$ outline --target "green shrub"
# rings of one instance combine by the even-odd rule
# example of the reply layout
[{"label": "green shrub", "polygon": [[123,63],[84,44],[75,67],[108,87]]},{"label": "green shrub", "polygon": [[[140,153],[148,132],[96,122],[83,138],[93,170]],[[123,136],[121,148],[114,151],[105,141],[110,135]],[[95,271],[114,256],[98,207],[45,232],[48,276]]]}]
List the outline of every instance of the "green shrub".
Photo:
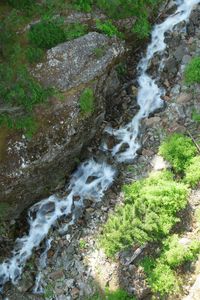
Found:
[{"label": "green shrub", "polygon": [[80,102],[80,108],[82,113],[92,113],[94,110],[94,94],[92,89],[90,88],[86,88],[82,93],[80,97],[79,104]]},{"label": "green shrub", "polygon": [[84,35],[87,33],[88,28],[87,26],[80,23],[75,23],[73,24],[68,25],[64,28],[65,36],[65,40],[69,41]]},{"label": "green shrub", "polygon": [[132,29],[133,30],[131,31],[137,35],[139,39],[143,39],[148,37],[150,35],[151,27],[151,26],[147,18],[148,17],[140,17],[134,25]]},{"label": "green shrub", "polygon": [[200,242],[195,240],[193,241],[188,245],[181,244],[179,241],[180,240],[179,235],[175,234],[171,236],[162,244],[164,245],[162,255],[161,253],[160,259],[162,262],[167,264],[171,267],[174,268],[179,266],[188,261],[191,261],[197,258],[198,253],[199,255],[200,247]]},{"label": "green shrub", "polygon": [[196,57],[192,59],[186,67],[184,75],[185,77],[185,82],[189,84],[200,83],[200,57]]},{"label": "green shrub", "polygon": [[28,38],[31,44],[37,47],[44,49],[48,49],[53,47],[60,43],[64,42],[66,39],[65,33],[63,29],[57,22],[56,20],[44,20],[36,24],[31,27],[28,33]]},{"label": "green shrub", "polygon": [[191,187],[195,187],[200,181],[200,156],[195,156],[197,157],[192,158],[190,162],[190,163],[185,170],[185,176],[184,181],[190,185]]},{"label": "green shrub", "polygon": [[175,133],[167,138],[161,145],[159,149],[159,154],[161,154],[165,160],[169,161],[173,167],[177,172],[181,172],[185,170],[185,168],[189,165],[191,160],[195,155],[197,151],[197,150],[191,139],[181,134]]},{"label": "green shrub", "polygon": [[161,239],[169,233],[173,225],[179,220],[175,214],[187,205],[187,198],[188,192],[187,187],[183,184],[174,182],[172,174],[169,172],[159,172],[152,175],[148,178],[144,180],[138,181],[130,185],[124,187],[126,201],[124,206],[117,207],[117,208],[114,214],[110,216],[103,228],[103,233],[100,239],[100,244],[104,249],[108,256],[112,256],[117,252],[134,244],[142,245],[150,241],[157,241]]},{"label": "green shrub", "polygon": [[8,0],[8,3],[13,7],[19,9],[27,9],[31,7],[31,6],[35,4],[36,1],[34,0]]},{"label": "green shrub", "polygon": [[30,48],[27,48],[26,52],[26,56],[30,64],[31,63],[36,63],[41,61],[43,57],[44,53],[44,51],[40,48],[32,47],[28,47]]},{"label": "green shrub", "polygon": [[161,262],[156,262],[148,258],[145,258],[141,264],[142,265],[147,276],[147,280],[151,288],[154,293],[159,293],[162,297],[166,294],[174,293],[178,291],[179,286],[176,274],[168,265]]},{"label": "green shrub", "polygon": [[71,2],[74,4],[74,8],[78,10],[86,12],[90,12],[92,9],[93,0],[76,0]]},{"label": "green shrub", "polygon": [[123,37],[122,33],[119,32],[116,26],[114,26],[110,20],[103,22],[99,20],[97,20],[96,23],[96,27],[97,29],[110,37],[114,36]]},{"label": "green shrub", "polygon": [[3,64],[0,68],[0,96],[5,103],[9,103],[13,105],[20,105],[24,107],[27,111],[31,111],[35,105],[46,101],[51,92],[49,89],[45,89],[36,81],[32,78],[25,67],[22,67],[15,70],[13,68]]}]

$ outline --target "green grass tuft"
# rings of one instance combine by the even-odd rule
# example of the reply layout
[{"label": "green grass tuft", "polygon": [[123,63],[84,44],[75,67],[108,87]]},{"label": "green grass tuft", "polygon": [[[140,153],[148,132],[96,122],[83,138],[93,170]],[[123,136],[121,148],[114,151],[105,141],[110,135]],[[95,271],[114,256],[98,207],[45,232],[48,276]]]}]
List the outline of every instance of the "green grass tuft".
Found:
[{"label": "green grass tuft", "polygon": [[79,100],[81,112],[87,114],[88,114],[92,113],[94,110],[94,94],[92,89],[90,88],[86,88],[82,93]]},{"label": "green grass tuft", "polygon": [[185,79],[185,82],[189,84],[200,83],[200,57],[194,57],[189,63],[186,67],[184,75]]},{"label": "green grass tuft", "polygon": [[162,155],[165,160],[169,161],[172,166],[176,172],[183,172],[188,165],[189,165],[192,158],[196,155],[197,151],[197,150],[191,139],[181,134],[175,133],[167,138],[161,145],[159,149],[159,154]]}]

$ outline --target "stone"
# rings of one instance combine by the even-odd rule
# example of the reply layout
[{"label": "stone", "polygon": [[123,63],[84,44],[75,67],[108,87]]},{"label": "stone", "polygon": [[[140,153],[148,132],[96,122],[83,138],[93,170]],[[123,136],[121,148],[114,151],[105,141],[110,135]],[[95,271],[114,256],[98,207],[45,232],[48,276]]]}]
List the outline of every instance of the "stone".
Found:
[{"label": "stone", "polygon": [[152,117],[145,120],[145,125],[150,127],[151,126],[152,126],[159,123],[161,120],[161,118],[159,117]]},{"label": "stone", "polygon": [[64,277],[64,273],[63,270],[60,270],[53,272],[50,274],[49,275],[50,278],[54,280],[60,279]]},{"label": "stone", "polygon": [[160,171],[166,169],[170,167],[170,164],[164,160],[162,156],[158,155],[155,155],[153,159],[151,164],[152,166],[154,171]]},{"label": "stone", "polygon": [[192,94],[184,93],[182,93],[177,97],[176,102],[179,104],[184,104],[188,105],[190,102],[192,98]]},{"label": "stone", "polygon": [[175,59],[179,62],[181,62],[185,53],[186,49],[185,51],[186,48],[185,45],[180,45],[176,50],[174,54]]},{"label": "stone", "polygon": [[[103,73],[108,66],[112,63],[114,58],[116,58],[124,53],[124,43],[116,39],[111,39],[104,35],[95,32],[91,32],[86,35],[76,39],[59,45],[47,51],[47,60],[43,63],[37,64],[32,74],[46,86],[51,86],[63,91],[92,80]],[[95,49],[103,46],[106,50],[104,55],[100,58],[96,58],[93,54]]]},{"label": "stone", "polygon": [[71,293],[72,299],[74,300],[78,298],[80,291],[79,289],[75,287],[76,288],[72,288]]},{"label": "stone", "polygon": [[182,63],[185,65],[189,63],[192,57],[189,55],[184,55],[182,59]]}]

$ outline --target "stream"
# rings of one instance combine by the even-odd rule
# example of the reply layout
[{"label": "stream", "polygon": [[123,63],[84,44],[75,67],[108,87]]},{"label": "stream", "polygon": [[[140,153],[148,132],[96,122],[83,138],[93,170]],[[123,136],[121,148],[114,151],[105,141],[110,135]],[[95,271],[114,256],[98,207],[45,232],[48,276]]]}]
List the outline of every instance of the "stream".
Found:
[{"label": "stream", "polygon": [[[78,218],[80,210],[84,210],[87,200],[90,199],[95,202],[100,201],[106,191],[113,183],[118,170],[107,162],[107,156],[111,155],[116,162],[115,164],[133,161],[137,154],[137,150],[141,147],[138,140],[141,120],[159,108],[163,107],[163,102],[162,98],[165,94],[165,90],[158,87],[157,82],[158,78],[151,78],[147,73],[148,68],[152,58],[158,53],[164,53],[166,46],[164,41],[166,32],[173,30],[174,26],[183,21],[187,21],[194,6],[200,2],[200,0],[175,0],[177,7],[176,12],[168,17],[163,23],[154,26],[152,33],[152,38],[145,55],[138,64],[138,76],[137,80],[139,85],[137,98],[137,102],[140,108],[138,112],[128,124],[118,129],[107,127],[105,131],[110,135],[114,136],[118,142],[112,149],[108,149],[107,145],[103,143],[102,150],[102,156],[106,158],[100,160],[92,158],[82,163],[72,176],[70,181],[66,187],[66,196],[62,197],[52,194],[49,198],[42,200],[31,207],[28,212],[29,231],[27,235],[17,239],[14,250],[12,251],[11,258],[6,259],[0,266],[0,293],[3,292],[4,284],[10,281],[15,285],[20,278],[24,267],[27,261],[31,256],[33,252],[47,236],[49,231],[59,218],[64,217],[70,220],[65,227],[60,229],[66,232],[69,226],[74,224]],[[40,265],[44,264],[47,251],[45,251]],[[48,250],[51,245],[51,240],[47,245]],[[38,282],[35,291],[39,290],[39,284]]]}]

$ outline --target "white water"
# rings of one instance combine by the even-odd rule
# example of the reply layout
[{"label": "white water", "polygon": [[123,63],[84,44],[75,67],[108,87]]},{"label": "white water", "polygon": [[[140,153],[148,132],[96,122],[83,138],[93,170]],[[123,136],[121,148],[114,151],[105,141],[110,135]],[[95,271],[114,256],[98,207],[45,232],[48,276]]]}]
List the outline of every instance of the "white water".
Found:
[{"label": "white water", "polygon": [[[34,248],[38,247],[43,239],[47,236],[50,229],[60,217],[67,216],[70,218],[69,224],[73,224],[78,216],[78,211],[84,209],[85,205],[84,200],[89,199],[95,201],[100,201],[105,192],[113,182],[116,173],[114,169],[105,162],[96,162],[92,159],[81,164],[77,171],[73,174],[68,187],[66,189],[67,195],[61,198],[55,195],[41,201],[30,208],[28,215],[28,220],[30,227],[29,233],[23,237],[16,240],[16,245],[11,258],[3,262],[0,266],[0,291],[6,282],[11,281],[14,285],[19,280],[26,262],[30,257]],[[161,97],[165,92],[158,87],[155,81],[146,72],[148,68],[148,64],[155,53],[164,51],[166,46],[164,42],[164,33],[169,30],[173,30],[174,26],[183,20],[187,20],[194,5],[200,3],[200,0],[176,0],[178,8],[175,14],[169,17],[161,24],[155,26],[152,35],[152,41],[148,47],[146,56],[140,62],[138,68],[140,74],[138,78],[139,90],[137,99],[140,109],[138,113],[129,124],[117,130],[107,129],[108,132],[116,137],[119,142],[112,150],[112,155],[120,162],[131,160],[136,156],[136,151],[140,146],[137,140],[141,119],[147,116],[156,109],[162,106],[163,102]],[[120,149],[123,144],[129,145],[125,151],[120,153]]]},{"label": "white water", "polygon": [[[140,146],[137,140],[139,133],[140,122],[142,118],[148,117],[150,113],[163,106],[163,101],[161,98],[164,94],[164,90],[159,88],[155,80],[150,77],[147,73],[149,63],[155,54],[164,51],[166,47],[164,40],[164,35],[168,30],[173,30],[174,26],[183,21],[188,19],[193,8],[196,3],[197,5],[200,1],[198,0],[178,0],[174,2],[179,5],[176,11],[173,15],[168,17],[163,23],[155,26],[152,32],[152,38],[151,42],[148,46],[146,56],[139,62],[138,69],[140,74],[138,78],[139,89],[138,90],[137,102],[140,107],[139,111],[129,124],[121,128],[117,129],[107,128],[106,131],[111,135],[115,136],[117,141],[120,141],[111,150],[113,156],[120,162],[130,161],[134,159],[136,155],[136,151],[140,148]],[[126,146],[126,150],[122,152],[120,150],[123,145]]]}]

